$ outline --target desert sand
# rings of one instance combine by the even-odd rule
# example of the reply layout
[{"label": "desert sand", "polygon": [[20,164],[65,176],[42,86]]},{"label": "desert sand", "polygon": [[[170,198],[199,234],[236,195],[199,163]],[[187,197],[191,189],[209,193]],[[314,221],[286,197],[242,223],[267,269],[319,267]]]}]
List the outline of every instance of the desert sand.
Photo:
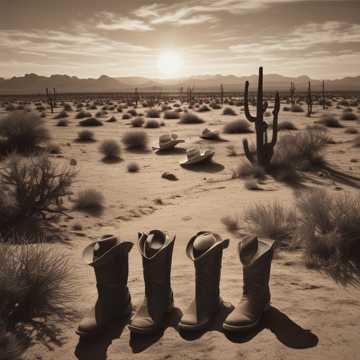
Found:
[{"label": "desert sand", "polygon": [[[75,211],[71,212],[72,219],[62,218],[58,225],[66,232],[67,242],[47,245],[67,253],[76,281],[74,292],[77,298],[70,306],[78,313],[77,318],[67,323],[49,322],[53,331],[33,338],[33,343],[26,353],[28,359],[59,360],[80,359],[84,360],[123,359],[245,359],[250,360],[279,359],[360,359],[359,329],[360,319],[360,290],[351,287],[343,288],[325,275],[305,267],[301,252],[280,251],[273,260],[271,277],[272,307],[255,333],[228,337],[221,330],[221,323],[225,316],[240,299],[242,288],[242,269],[236,252],[237,236],[228,233],[221,221],[222,216],[240,215],[248,205],[276,200],[288,206],[293,205],[295,189],[269,178],[261,186],[263,191],[249,191],[244,186],[244,181],[231,178],[231,169],[236,167],[244,156],[241,143],[244,137],[253,138],[255,134],[237,135],[221,134],[228,142],[212,142],[200,139],[199,135],[203,128],[220,129],[227,122],[244,116],[239,107],[234,106],[237,116],[223,116],[221,109],[199,114],[207,123],[196,125],[180,125],[177,120],[164,120],[165,126],[158,129],[145,129],[154,144],[161,133],[174,132],[187,142],[177,147],[184,149],[195,143],[205,149],[209,147],[216,151],[213,164],[194,170],[180,168],[179,163],[186,155],[181,149],[173,154],[159,155],[151,151],[147,153],[132,153],[123,149],[121,163],[103,164],[98,148],[100,142],[105,139],[120,140],[123,133],[130,128],[129,120],[121,120],[121,114],[109,112],[107,118],[113,115],[119,120],[113,123],[104,122],[104,126],[90,129],[94,131],[97,142],[86,144],[73,142],[80,130],[74,112],[69,112],[69,127],[57,127],[55,117],[48,112],[46,120],[54,141],[62,147],[62,154],[52,156],[59,163],[69,164],[75,158],[78,174],[73,188],[74,194],[86,188],[101,190],[106,200],[106,207],[103,213],[96,217]],[[125,323],[94,341],[80,343],[75,331],[79,319],[96,301],[96,290],[93,270],[81,262],[81,250],[92,241],[105,234],[115,234],[121,238],[135,242],[139,231],[147,231],[158,228],[176,234],[172,268],[172,283],[176,307],[163,334],[156,337],[131,337]],[[224,251],[221,281],[221,295],[226,305],[208,330],[191,338],[179,333],[176,328],[182,309],[186,308],[194,293],[194,267],[185,254],[186,242],[199,230],[210,230],[230,239],[230,247]],[[344,128],[329,129],[329,135],[337,142],[326,147],[326,159],[337,169],[355,176],[360,176],[360,151],[352,146],[351,139],[356,135],[344,134]],[[142,300],[144,289],[140,256],[135,246],[130,253],[129,289],[135,306]],[[358,189],[318,174],[311,174],[303,185],[307,187],[320,187],[335,192],[354,192]],[[290,120],[300,129],[316,120],[323,110],[318,106],[313,107],[317,113],[307,119],[303,113],[280,112],[280,120]],[[139,173],[127,173],[126,164],[135,160],[140,167]],[[170,181],[160,177],[165,170],[178,176],[178,181]],[[228,157],[226,148],[234,144],[240,156]],[[360,122],[342,122],[346,126],[355,126],[360,132]],[[81,231],[74,231],[72,225],[79,223],[84,227]],[[333,107],[330,111],[341,113]],[[146,112],[140,107],[138,112]],[[356,158],[359,162],[349,162]]]}]

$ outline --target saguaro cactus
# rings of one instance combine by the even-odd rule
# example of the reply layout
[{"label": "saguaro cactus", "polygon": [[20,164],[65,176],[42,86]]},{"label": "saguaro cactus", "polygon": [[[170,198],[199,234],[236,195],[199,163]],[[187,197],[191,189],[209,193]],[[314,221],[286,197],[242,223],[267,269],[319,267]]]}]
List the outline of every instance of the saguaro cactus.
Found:
[{"label": "saguaro cactus", "polygon": [[291,81],[290,90],[290,101],[291,105],[295,105],[295,93],[296,89],[295,85],[293,81]]},{"label": "saguaro cactus", "polygon": [[308,107],[307,114],[308,117],[311,117],[312,113],[312,109],[313,103],[312,96],[311,83],[309,80],[308,87],[308,91],[306,101]]},{"label": "saguaro cactus", "polygon": [[48,88],[46,88],[46,93],[47,101],[50,106],[51,110],[51,114],[52,112],[53,114],[54,108],[56,105],[56,91],[54,87],[53,89],[53,93],[52,95]]},{"label": "saguaro cactus", "polygon": [[224,102],[224,88],[222,83],[220,86],[220,93],[221,103],[223,106]]},{"label": "saguaro cactus", "polygon": [[136,107],[138,106],[138,102],[140,98],[139,91],[138,93],[138,88],[135,88],[134,94],[135,96],[135,101]]},{"label": "saguaro cactus", "polygon": [[326,107],[326,101],[325,86],[325,82],[323,79],[322,86],[322,102],[323,108],[325,111]]},{"label": "saguaro cactus", "polygon": [[267,133],[268,125],[266,121],[264,121],[264,114],[268,107],[268,103],[263,101],[263,68],[259,67],[259,74],[256,105],[257,108],[256,116],[252,116],[249,110],[249,81],[245,82],[244,106],[246,118],[252,123],[255,123],[256,139],[256,158],[250,151],[247,139],[243,140],[244,151],[246,156],[251,163],[256,163],[268,170],[277,140],[278,126],[278,116],[280,109],[280,97],[278,92],[276,92],[273,113],[272,140],[269,143]]}]

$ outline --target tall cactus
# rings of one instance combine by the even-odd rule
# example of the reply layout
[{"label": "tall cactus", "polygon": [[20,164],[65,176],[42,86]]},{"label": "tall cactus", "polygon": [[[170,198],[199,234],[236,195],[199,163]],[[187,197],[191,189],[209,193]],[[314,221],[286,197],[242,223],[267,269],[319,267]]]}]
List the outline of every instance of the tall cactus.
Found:
[{"label": "tall cactus", "polygon": [[312,109],[313,103],[312,96],[311,83],[309,80],[308,87],[308,91],[306,101],[308,109],[307,112],[307,117],[311,117],[312,113]]},{"label": "tall cactus", "polygon": [[256,163],[268,170],[272,158],[277,140],[278,126],[278,116],[280,109],[280,97],[278,92],[276,92],[273,113],[272,140],[269,143],[267,133],[268,125],[264,119],[264,114],[268,107],[268,103],[263,101],[263,68],[259,67],[259,73],[258,86],[256,104],[257,109],[256,116],[252,116],[249,109],[249,83],[247,80],[245,84],[244,104],[245,116],[250,122],[255,124],[256,138],[256,159],[250,150],[247,139],[243,140],[244,151],[246,156],[251,163]]},{"label": "tall cactus", "polygon": [[326,107],[326,101],[325,86],[325,82],[323,79],[322,84],[322,102],[323,108],[325,111]]},{"label": "tall cactus", "polygon": [[220,91],[221,105],[225,104],[224,103],[224,88],[222,83],[220,86]]},{"label": "tall cactus", "polygon": [[292,106],[295,105],[295,93],[296,89],[295,85],[293,81],[291,81],[290,90],[290,102]]}]

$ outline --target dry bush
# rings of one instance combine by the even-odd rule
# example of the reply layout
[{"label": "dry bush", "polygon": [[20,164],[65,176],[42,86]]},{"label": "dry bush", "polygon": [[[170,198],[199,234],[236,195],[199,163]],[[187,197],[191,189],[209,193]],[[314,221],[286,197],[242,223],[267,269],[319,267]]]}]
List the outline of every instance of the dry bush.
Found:
[{"label": "dry bush", "polygon": [[99,147],[99,151],[104,155],[104,160],[115,160],[120,158],[121,150],[121,148],[117,141],[110,139],[108,140],[103,140]]},{"label": "dry bush", "polygon": [[328,138],[325,131],[319,130],[304,130],[295,134],[286,134],[280,138],[275,148],[274,155],[271,162],[273,169],[278,171],[286,169],[291,170],[291,169],[300,170],[310,170],[314,168],[322,166],[324,162],[322,151],[328,142]]},{"label": "dry bush", "polygon": [[131,109],[127,111],[127,113],[133,116],[137,116],[138,115],[136,110],[135,109]]},{"label": "dry bush", "polygon": [[71,105],[72,104],[66,103],[65,102],[63,109],[64,107],[64,111],[66,112],[70,112],[74,110],[73,109]]},{"label": "dry bush", "polygon": [[144,120],[142,117],[138,117],[134,118],[131,122],[132,127],[142,127],[145,121]]},{"label": "dry bush", "polygon": [[24,353],[25,349],[24,343],[18,340],[16,336],[10,332],[6,332],[5,326],[1,327],[0,324],[0,360],[22,360],[22,354]]},{"label": "dry bush", "polygon": [[85,189],[87,190],[80,191],[76,199],[75,200],[74,209],[85,212],[91,214],[95,214],[103,212],[105,199],[101,192],[98,191],[93,189]]},{"label": "dry bush", "polygon": [[122,119],[125,120],[129,120],[131,117],[131,115],[127,113],[126,113],[122,115]]},{"label": "dry bush", "polygon": [[256,164],[253,164],[246,160],[243,160],[238,166],[238,167],[232,170],[232,178],[250,178],[248,177],[255,178],[264,178],[266,174],[265,170],[260,166]]},{"label": "dry bush", "polygon": [[222,218],[221,217],[221,221],[229,232],[236,232],[240,230],[240,226],[239,223],[240,221],[238,216],[226,216]]},{"label": "dry bush", "polygon": [[223,110],[222,115],[236,116],[237,115],[235,111],[230,107],[225,107]]},{"label": "dry bush", "polygon": [[180,115],[178,111],[174,111],[168,110],[169,111],[165,111],[164,115],[164,119],[179,119],[180,117]]},{"label": "dry bush", "polygon": [[349,127],[347,128],[346,128],[344,132],[347,134],[357,134],[359,131],[354,127]]},{"label": "dry bush", "polygon": [[324,113],[326,114],[322,114],[320,120],[317,122],[327,127],[338,128],[340,128],[344,126],[340,123],[335,114],[329,113]]},{"label": "dry bush", "polygon": [[67,127],[69,125],[69,121],[66,119],[61,119],[57,122],[56,126],[63,127]]},{"label": "dry bush", "polygon": [[259,191],[257,190],[262,190],[260,186],[259,188],[258,182],[256,178],[247,178],[244,183],[245,188],[249,190],[254,190]]},{"label": "dry bush", "polygon": [[278,131],[282,131],[287,130],[291,131],[294,130],[298,130],[296,126],[290,121],[282,121],[278,123]]},{"label": "dry bush", "polygon": [[52,221],[59,215],[64,213],[63,200],[70,192],[70,187],[73,181],[75,175],[74,171],[68,168],[59,168],[50,161],[48,157],[44,155],[39,157],[24,159],[12,154],[0,170],[0,242],[17,241],[20,236],[33,237],[35,242],[43,234],[51,228]]},{"label": "dry bush", "polygon": [[58,251],[53,250],[43,244],[27,244],[25,240],[21,246],[9,245],[4,245],[0,246],[0,290],[2,295],[0,299],[0,318],[10,327],[20,322],[30,322],[34,318],[52,316],[57,316],[65,319],[68,313],[66,307],[73,298],[73,279],[71,275],[71,269],[68,263],[67,256]]},{"label": "dry bush", "polygon": [[131,150],[145,150],[147,149],[148,141],[148,137],[145,131],[141,131],[131,130],[133,131],[128,131],[123,134],[122,138],[122,142],[126,148],[126,149]]},{"label": "dry bush", "polygon": [[305,191],[298,194],[297,199],[298,224],[297,229],[297,235],[305,250],[305,258],[308,266],[322,270],[338,282],[345,284],[360,284],[360,198],[359,194],[354,195],[344,194],[335,196],[321,189],[317,189],[312,191]]},{"label": "dry bush", "polygon": [[81,142],[93,142],[95,141],[95,137],[93,132],[89,130],[83,130],[79,132],[78,133],[78,139],[77,137],[76,141]]},{"label": "dry bush", "polygon": [[272,202],[274,203],[263,205],[265,204],[256,204],[245,209],[244,215],[243,219],[249,231],[260,237],[271,238],[269,239],[277,240],[280,246],[291,247],[291,242],[296,226],[296,216],[293,210],[285,208],[277,202]]},{"label": "dry bush", "polygon": [[107,121],[106,119],[106,122],[112,123],[117,121],[117,118],[114,116],[110,117]]},{"label": "dry bush", "polygon": [[351,111],[345,111],[342,113],[341,120],[348,121],[354,121],[358,120],[358,116],[354,113]]},{"label": "dry bush", "polygon": [[82,120],[79,122],[79,126],[86,127],[92,127],[103,126],[103,122],[95,118],[92,117],[87,119]]},{"label": "dry bush", "polygon": [[151,119],[146,121],[144,127],[147,128],[159,128],[161,124],[156,120]]},{"label": "dry bush", "polygon": [[160,118],[160,111],[159,111],[155,109],[151,109],[147,111],[146,116],[149,118]]},{"label": "dry bush", "polygon": [[34,151],[42,144],[46,143],[50,139],[49,133],[45,126],[44,120],[34,113],[26,112],[20,112],[16,111],[0,119],[0,144],[3,151],[8,152],[16,151],[22,153],[29,153]]},{"label": "dry bush", "polygon": [[95,116],[98,117],[105,117],[108,113],[107,111],[103,110],[96,112]]},{"label": "dry bush", "polygon": [[184,124],[197,124],[204,123],[204,120],[197,116],[196,114],[187,112],[181,116],[179,123]]},{"label": "dry bush", "polygon": [[252,131],[250,127],[251,125],[247,120],[243,120],[239,119],[241,120],[233,120],[226,124],[223,129],[223,132],[229,134],[237,134],[248,133],[252,133]]},{"label": "dry bush", "polygon": [[291,112],[300,113],[304,112],[304,109],[300,106],[302,105],[296,104],[295,104],[291,106],[290,110]]},{"label": "dry bush", "polygon": [[206,105],[204,104],[200,106],[197,111],[200,112],[207,112],[212,110]]},{"label": "dry bush", "polygon": [[78,112],[75,118],[78,119],[82,119],[91,117],[91,113],[83,110],[79,111],[81,112]]},{"label": "dry bush", "polygon": [[62,153],[60,144],[54,143],[49,143],[46,147],[46,152],[49,154],[54,154],[52,155],[60,154]]},{"label": "dry bush", "polygon": [[127,171],[131,173],[133,173],[138,172],[140,168],[138,164],[135,162],[131,162],[127,164]]},{"label": "dry bush", "polygon": [[63,119],[68,117],[69,115],[65,112],[67,111],[61,111],[61,112],[57,114],[54,118],[55,119]]}]

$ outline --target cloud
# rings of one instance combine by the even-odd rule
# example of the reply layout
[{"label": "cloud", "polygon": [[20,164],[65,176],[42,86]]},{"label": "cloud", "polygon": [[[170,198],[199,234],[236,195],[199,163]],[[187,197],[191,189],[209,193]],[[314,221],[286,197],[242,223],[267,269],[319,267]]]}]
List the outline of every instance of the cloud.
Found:
[{"label": "cloud", "polygon": [[113,14],[106,12],[101,14],[107,19],[107,22],[102,21],[95,26],[99,29],[113,31],[117,30],[136,31],[153,31],[153,28],[142,20],[136,19],[132,19],[128,17],[124,17],[116,18]]}]

